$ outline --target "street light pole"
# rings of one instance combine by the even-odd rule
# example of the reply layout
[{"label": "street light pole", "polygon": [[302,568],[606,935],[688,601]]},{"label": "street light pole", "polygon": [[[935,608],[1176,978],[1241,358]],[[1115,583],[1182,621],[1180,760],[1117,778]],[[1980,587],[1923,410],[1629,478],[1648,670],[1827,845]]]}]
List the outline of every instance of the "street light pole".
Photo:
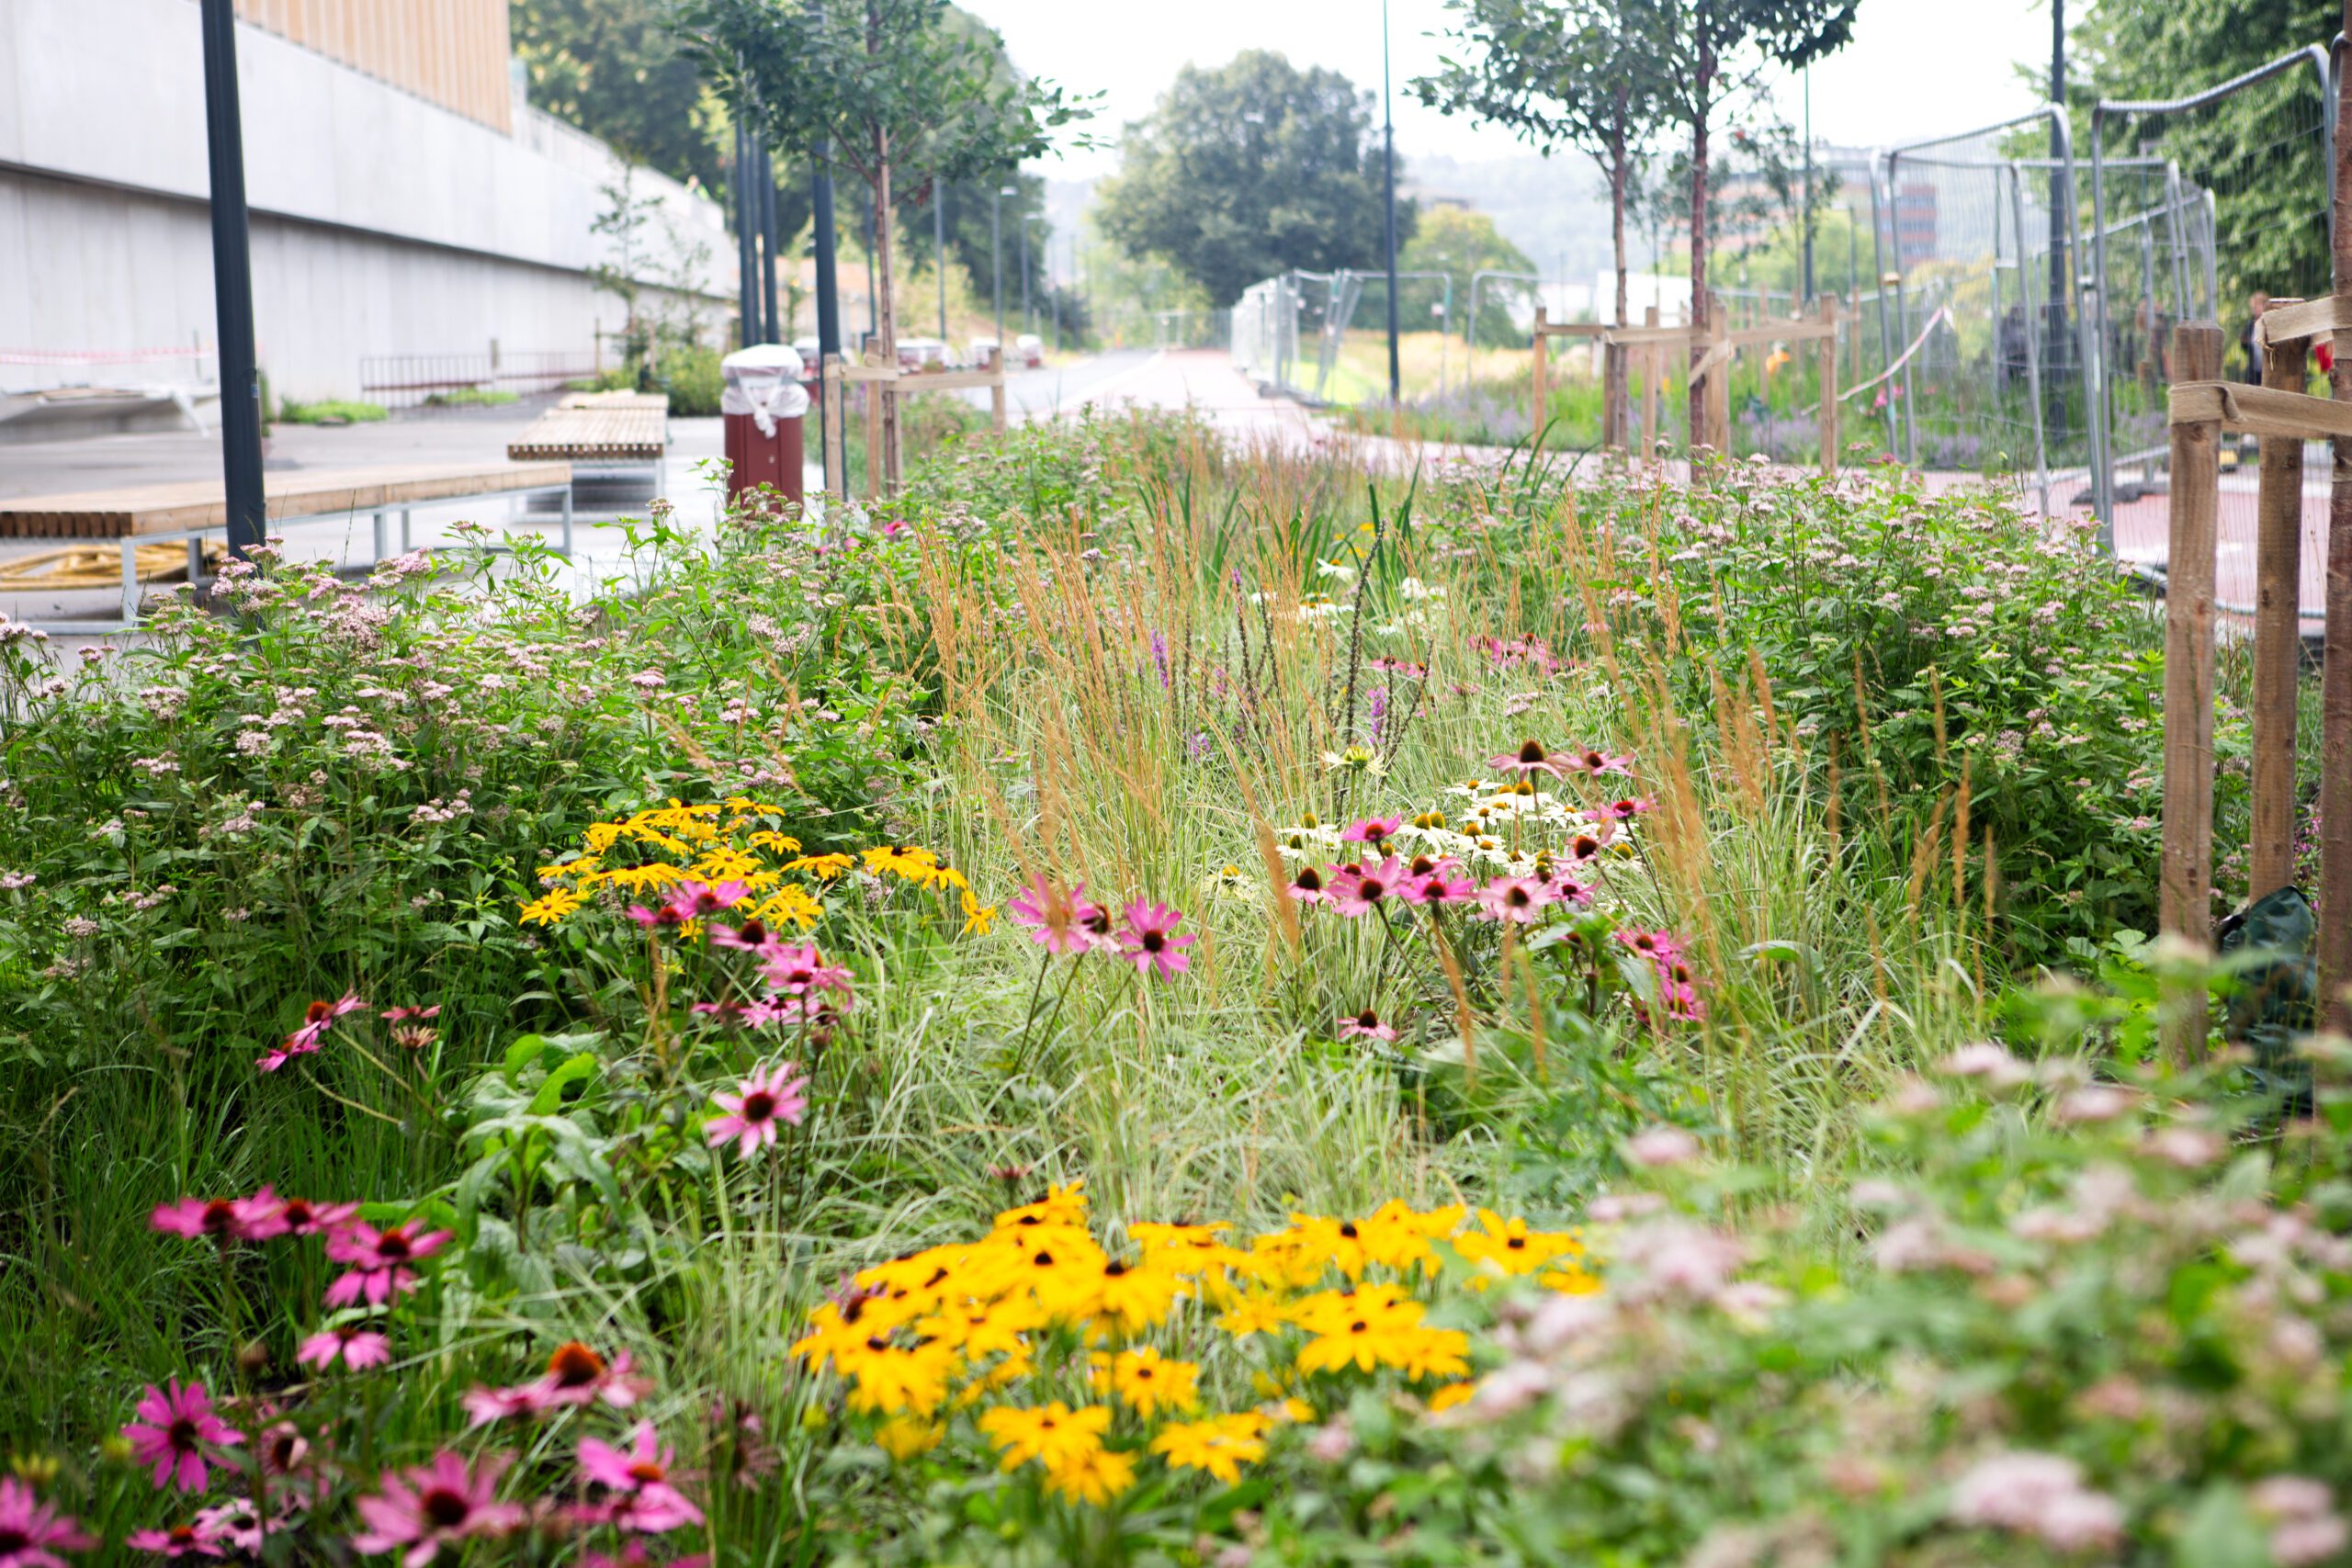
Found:
[{"label": "street light pole", "polygon": [[[812,202],[820,365],[841,353],[841,339],[834,206],[828,139],[819,138],[812,151],[811,163],[813,173]],[[837,474],[828,469],[824,477],[824,488],[832,494],[846,494],[848,484],[846,473]],[[819,399],[820,451],[829,455],[832,446],[823,423],[823,398]]]},{"label": "street light pole", "polygon": [[1383,0],[1383,98],[1385,152],[1385,217],[1386,321],[1390,407],[1395,410],[1401,402],[1396,220],[1393,118],[1391,98],[1387,0]]},{"label": "street light pole", "polygon": [[763,142],[759,145],[757,156],[761,221],[762,254],[761,271],[765,341],[782,344],[788,335],[780,316],[777,273],[780,244],[779,223],[772,154]]},{"label": "street light pole", "polygon": [[265,538],[266,512],[261,446],[263,415],[252,296],[248,218],[244,181],[232,0],[202,0],[200,18],[207,104],[209,170],[228,547],[233,557],[243,560]]}]

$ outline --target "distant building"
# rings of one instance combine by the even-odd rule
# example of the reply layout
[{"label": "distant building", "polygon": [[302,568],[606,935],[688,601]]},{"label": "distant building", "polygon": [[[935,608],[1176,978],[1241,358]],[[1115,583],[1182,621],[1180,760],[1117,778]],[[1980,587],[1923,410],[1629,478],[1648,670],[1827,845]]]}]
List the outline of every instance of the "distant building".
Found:
[{"label": "distant building", "polygon": [[[621,326],[623,305],[595,287],[590,269],[616,259],[611,241],[592,231],[625,167],[605,145],[527,106],[509,61],[507,0],[238,0],[237,44],[260,361],[275,393],[307,399],[373,395],[362,360],[497,355],[507,378],[593,367],[598,337]],[[0,391],[82,384],[198,383],[215,377],[203,61],[196,0],[0,0]],[[710,310],[714,341],[734,297],[735,251],[718,204],[648,170],[629,175],[637,198],[653,197],[683,249],[709,248],[689,291]],[[644,265],[648,281],[673,266],[660,255]]]}]

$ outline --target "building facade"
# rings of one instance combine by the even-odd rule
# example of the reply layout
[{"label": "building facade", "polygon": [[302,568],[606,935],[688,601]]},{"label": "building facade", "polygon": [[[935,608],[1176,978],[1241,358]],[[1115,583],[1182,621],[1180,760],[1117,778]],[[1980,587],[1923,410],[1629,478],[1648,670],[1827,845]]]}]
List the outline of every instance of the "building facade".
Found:
[{"label": "building facade", "polygon": [[[592,365],[625,311],[593,272],[619,261],[618,243],[595,230],[624,184],[637,202],[655,202],[630,249],[641,282],[677,288],[672,302],[706,313],[714,344],[732,312],[736,255],[718,204],[648,170],[629,171],[605,145],[524,104],[510,64],[505,0],[238,0],[237,43],[259,358],[276,394],[304,399],[367,396],[388,361],[502,359],[506,365]],[[215,377],[203,62],[196,0],[0,0],[0,392],[75,385],[199,384]]]}]

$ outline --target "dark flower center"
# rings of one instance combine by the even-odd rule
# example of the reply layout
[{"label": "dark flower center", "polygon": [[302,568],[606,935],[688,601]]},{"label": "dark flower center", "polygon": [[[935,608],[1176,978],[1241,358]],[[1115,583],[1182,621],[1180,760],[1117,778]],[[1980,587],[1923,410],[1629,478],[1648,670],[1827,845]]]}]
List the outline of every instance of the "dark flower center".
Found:
[{"label": "dark flower center", "polygon": [[174,1450],[191,1451],[197,1448],[198,1438],[198,1429],[196,1421],[190,1417],[182,1416],[174,1420],[167,1429],[167,1440]]},{"label": "dark flower center", "polygon": [[1164,934],[1157,931],[1142,932],[1141,941],[1142,951],[1156,953],[1163,950],[1165,946]]},{"label": "dark flower center", "polygon": [[6,1526],[0,1526],[0,1560],[6,1560],[22,1551],[31,1544],[31,1538],[25,1530]]},{"label": "dark flower center", "polygon": [[1138,1367],[1133,1374],[1137,1381],[1148,1381],[1153,1375],[1151,1370],[1148,1367]]},{"label": "dark flower center", "polygon": [[1388,829],[1380,822],[1368,822],[1364,827],[1363,833],[1363,841],[1369,844],[1377,845],[1383,842],[1388,835]]},{"label": "dark flower center", "polygon": [[282,1210],[282,1217],[292,1226],[299,1227],[314,1223],[316,1213],[306,1201],[296,1199],[287,1201]]},{"label": "dark flower center", "polygon": [[663,1467],[656,1462],[641,1461],[631,1465],[628,1472],[632,1479],[642,1484],[658,1483],[665,1479],[666,1472]]},{"label": "dark flower center", "polygon": [[1128,1270],[1123,1261],[1114,1260],[1106,1265],[1104,1270],[1105,1275],[1114,1278],[1123,1277]]},{"label": "dark flower center", "polygon": [[207,1204],[202,1223],[203,1231],[209,1235],[221,1235],[233,1229],[235,1217],[232,1204],[228,1200],[214,1200]]},{"label": "dark flower center", "polygon": [[1302,867],[1295,879],[1295,886],[1304,891],[1320,891],[1323,886],[1323,881],[1318,872],[1312,866]]},{"label": "dark flower center", "polygon": [[1416,855],[1410,863],[1411,874],[1417,876],[1426,876],[1435,870],[1436,862],[1427,854]]},{"label": "dark flower center", "polygon": [[777,1111],[776,1097],[764,1091],[754,1091],[745,1096],[742,1102],[741,1119],[755,1124],[770,1120]]},{"label": "dark flower center", "polygon": [[1507,1239],[1506,1245],[1508,1248],[1515,1250],[1524,1248],[1526,1242],[1524,1236],[1512,1236]]},{"label": "dark flower center", "polygon": [[1356,1225],[1352,1221],[1344,1222],[1339,1226],[1338,1233],[1342,1237],[1352,1240],[1356,1238],[1359,1234]]},{"label": "dark flower center", "polygon": [[313,1000],[306,1009],[304,1019],[305,1024],[315,1025],[325,1021],[332,1016],[332,1007],[328,1002]]},{"label": "dark flower center", "polygon": [[1050,1251],[1041,1250],[1033,1256],[1033,1266],[1041,1269],[1048,1269],[1055,1266],[1055,1259]]},{"label": "dark flower center", "polygon": [[1518,761],[1523,764],[1534,764],[1544,762],[1546,755],[1543,747],[1534,739],[1529,739],[1523,742],[1518,752]]},{"label": "dark flower center", "polygon": [[380,1235],[377,1246],[377,1252],[380,1259],[393,1261],[406,1260],[413,1255],[410,1240],[403,1231],[396,1229]]},{"label": "dark flower center", "polygon": [[436,1487],[424,1493],[419,1501],[419,1510],[422,1517],[436,1529],[452,1529],[463,1524],[470,1514],[470,1503],[462,1494],[445,1487]]},{"label": "dark flower center", "polygon": [[1506,895],[1506,902],[1515,908],[1523,908],[1530,903],[1530,896],[1524,887],[1511,887]]},{"label": "dark flower center", "polygon": [[1355,1320],[1351,1323],[1349,1331],[1352,1334],[1363,1334],[1368,1332],[1368,1323],[1364,1320]]},{"label": "dark flower center", "polygon": [[763,944],[767,939],[767,931],[763,922],[755,918],[744,922],[738,932],[739,940],[752,945]]},{"label": "dark flower center", "polygon": [[1600,752],[1588,750],[1583,759],[1586,768],[1597,773],[1601,770],[1606,762],[1606,759]]},{"label": "dark flower center", "polygon": [[1360,1027],[1369,1030],[1377,1028],[1380,1021],[1374,1010],[1367,1009],[1359,1014],[1356,1021]]},{"label": "dark flower center", "polygon": [[1598,840],[1589,835],[1579,835],[1574,841],[1573,848],[1575,855],[1580,860],[1589,859],[1599,852],[1600,846]]},{"label": "dark flower center", "polygon": [[551,1354],[548,1365],[549,1374],[559,1386],[571,1388],[585,1385],[603,1376],[606,1370],[605,1359],[590,1348],[577,1341],[567,1341]]},{"label": "dark flower center", "polygon": [[1366,875],[1362,878],[1360,885],[1360,897],[1367,902],[1375,901],[1385,897],[1386,887],[1384,882],[1375,876]]}]

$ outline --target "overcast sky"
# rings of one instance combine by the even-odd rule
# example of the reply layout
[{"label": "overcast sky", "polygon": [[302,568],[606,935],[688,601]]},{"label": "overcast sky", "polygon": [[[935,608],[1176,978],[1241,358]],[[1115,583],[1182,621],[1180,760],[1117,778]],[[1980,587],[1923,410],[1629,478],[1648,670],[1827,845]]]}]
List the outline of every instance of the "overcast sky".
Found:
[{"label": "overcast sky", "polygon": [[[1275,49],[1295,63],[1329,65],[1375,93],[1381,81],[1380,0],[1187,0],[1176,5],[1125,0],[960,0],[1000,30],[1019,67],[1080,92],[1103,92],[1096,132],[1114,140],[1121,124],[1146,115],[1183,63],[1219,64],[1246,48]],[[1816,137],[1842,144],[1876,145],[1980,126],[2030,107],[2034,96],[2014,77],[2013,62],[2049,59],[2051,24],[2047,0],[1973,0],[1960,7],[1939,0],[1861,0],[1854,43],[1812,70],[1812,123]],[[1422,109],[1401,93],[1406,81],[1435,69],[1449,16],[1442,0],[1390,0],[1390,26],[1398,151],[1472,159],[1510,154],[1518,145],[1508,135]],[[1115,151],[1069,153],[1039,167],[1050,178],[1084,178],[1115,169]],[[1802,126],[1803,96],[1792,80],[1776,87],[1776,100],[1791,123]]]}]

